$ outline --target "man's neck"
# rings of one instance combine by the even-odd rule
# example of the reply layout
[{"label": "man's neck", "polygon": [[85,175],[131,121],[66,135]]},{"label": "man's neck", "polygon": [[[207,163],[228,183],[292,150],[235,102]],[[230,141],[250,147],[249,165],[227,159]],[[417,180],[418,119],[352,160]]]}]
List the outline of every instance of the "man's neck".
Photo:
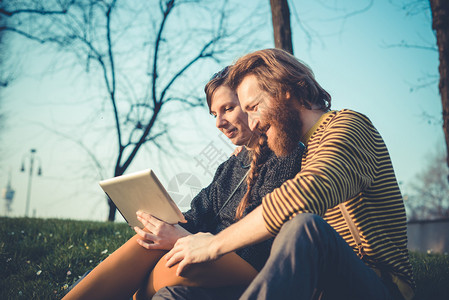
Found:
[{"label": "man's neck", "polygon": [[324,112],[320,109],[314,109],[310,110],[302,107],[299,111],[300,117],[302,121],[302,129],[301,136],[304,136],[315,124],[325,112]]}]

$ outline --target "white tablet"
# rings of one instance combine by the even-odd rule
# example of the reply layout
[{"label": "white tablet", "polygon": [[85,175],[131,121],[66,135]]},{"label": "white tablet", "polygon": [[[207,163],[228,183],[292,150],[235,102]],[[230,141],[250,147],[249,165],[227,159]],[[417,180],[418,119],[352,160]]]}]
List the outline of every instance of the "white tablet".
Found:
[{"label": "white tablet", "polygon": [[151,169],[147,169],[134,173],[120,176],[105,180],[99,182],[100,186],[117,207],[119,211],[131,227],[137,226],[143,229],[143,225],[138,220],[135,213],[139,210],[146,212],[170,224],[175,224],[179,222],[186,222],[184,216]]}]

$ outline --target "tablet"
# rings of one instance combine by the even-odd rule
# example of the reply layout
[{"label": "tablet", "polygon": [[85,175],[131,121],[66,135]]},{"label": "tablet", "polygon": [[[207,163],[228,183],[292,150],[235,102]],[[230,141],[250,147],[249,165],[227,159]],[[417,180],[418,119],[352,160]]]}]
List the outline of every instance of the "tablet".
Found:
[{"label": "tablet", "polygon": [[186,222],[185,218],[177,206],[158,179],[154,172],[150,168],[139,172],[124,175],[101,181],[99,183],[101,187],[107,195],[114,203],[121,214],[131,227],[137,226],[143,229],[143,224],[137,220],[136,211],[140,210],[152,215],[170,224],[176,224],[179,222]]}]

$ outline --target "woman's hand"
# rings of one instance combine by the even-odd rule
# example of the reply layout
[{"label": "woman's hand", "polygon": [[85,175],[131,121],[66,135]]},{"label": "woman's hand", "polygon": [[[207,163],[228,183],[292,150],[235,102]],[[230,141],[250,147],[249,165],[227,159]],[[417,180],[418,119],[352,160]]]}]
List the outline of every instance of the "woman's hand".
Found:
[{"label": "woman's hand", "polygon": [[176,225],[172,225],[160,220],[153,216],[144,212],[139,211],[136,213],[138,219],[144,226],[144,230],[138,227],[134,227],[135,232],[143,239],[137,239],[137,242],[143,247],[147,249],[151,249],[170,250],[174,245],[178,239],[185,236],[190,235],[190,233],[186,230],[177,224]]}]

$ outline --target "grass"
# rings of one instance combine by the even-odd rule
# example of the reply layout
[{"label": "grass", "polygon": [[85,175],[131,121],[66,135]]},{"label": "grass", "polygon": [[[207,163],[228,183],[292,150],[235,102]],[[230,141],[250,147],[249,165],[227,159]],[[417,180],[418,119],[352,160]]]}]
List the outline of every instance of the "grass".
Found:
[{"label": "grass", "polygon": [[[13,218],[0,218],[0,299],[61,299],[67,288],[88,270],[93,268],[134,234],[127,224],[119,223],[92,222],[52,219]],[[426,254],[411,252],[411,262],[414,268],[417,287],[416,300],[427,299],[447,299],[449,294],[449,255]]]},{"label": "grass", "polygon": [[129,228],[127,224],[62,220],[52,219],[10,218],[0,218],[0,299],[61,299],[67,288],[83,274],[94,267],[133,235],[133,231]]}]

